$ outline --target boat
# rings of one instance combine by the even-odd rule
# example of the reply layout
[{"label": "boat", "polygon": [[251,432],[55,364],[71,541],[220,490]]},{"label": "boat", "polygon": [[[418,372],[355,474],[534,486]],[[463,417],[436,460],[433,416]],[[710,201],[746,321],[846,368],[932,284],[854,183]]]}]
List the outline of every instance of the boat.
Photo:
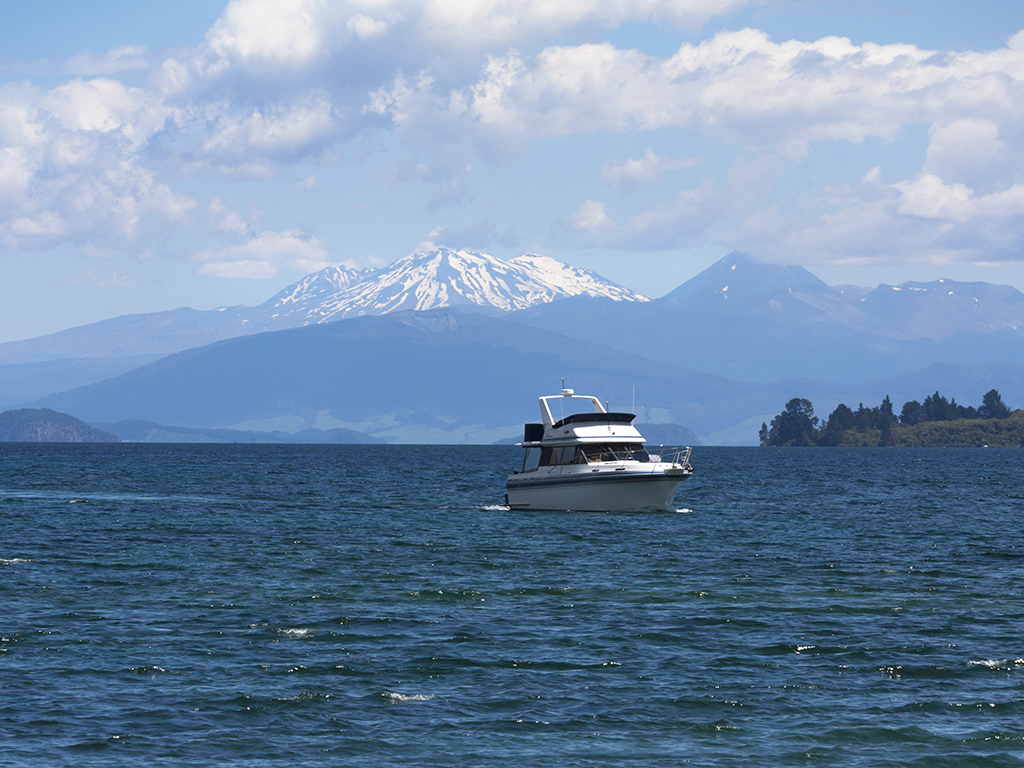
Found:
[{"label": "boat", "polygon": [[[666,455],[648,453],[645,439],[632,424],[636,416],[630,413],[609,412],[597,397],[574,394],[574,390],[562,388],[560,395],[542,396],[539,400],[542,423],[525,423],[522,446],[525,450],[522,469],[509,476],[506,483],[506,504],[510,509],[597,511],[660,510],[669,508],[680,486],[694,472],[689,462],[692,448],[686,447]],[[560,413],[576,411],[555,421],[551,407],[557,401]],[[592,410],[578,410],[588,402]]]}]

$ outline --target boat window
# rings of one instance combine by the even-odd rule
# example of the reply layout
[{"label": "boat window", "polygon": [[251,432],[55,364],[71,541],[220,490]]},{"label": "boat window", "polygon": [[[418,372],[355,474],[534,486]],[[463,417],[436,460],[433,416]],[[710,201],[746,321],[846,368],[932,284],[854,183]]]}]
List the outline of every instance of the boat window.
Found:
[{"label": "boat window", "polygon": [[531,447],[526,449],[524,458],[524,462],[522,471],[524,472],[533,470],[537,468],[541,453],[540,449],[535,447]]},{"label": "boat window", "polygon": [[564,446],[562,447],[546,447],[541,449],[539,463],[540,466],[564,465],[573,464],[581,464],[587,461],[581,448],[574,446]]},{"label": "boat window", "polygon": [[588,445],[582,448],[588,462],[610,462],[626,460],[645,462],[650,462],[649,456],[642,445],[621,443],[609,443],[611,444]]},{"label": "boat window", "polygon": [[585,463],[582,453],[579,447],[575,446],[569,446],[558,449],[558,464],[574,464]]}]

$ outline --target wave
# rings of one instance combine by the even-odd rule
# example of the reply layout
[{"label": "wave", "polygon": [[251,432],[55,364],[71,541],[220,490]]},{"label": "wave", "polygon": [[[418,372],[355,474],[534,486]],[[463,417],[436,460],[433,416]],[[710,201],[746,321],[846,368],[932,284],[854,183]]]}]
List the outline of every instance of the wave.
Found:
[{"label": "wave", "polygon": [[998,659],[974,660],[968,661],[968,667],[983,667],[991,669],[1010,670],[1024,667],[1024,658]]},{"label": "wave", "polygon": [[397,692],[388,691],[384,691],[379,695],[383,698],[390,701],[398,702],[427,701],[436,698],[436,695],[406,694],[402,694]]},{"label": "wave", "polygon": [[279,629],[275,630],[276,633],[286,637],[299,638],[311,637],[320,633],[320,629],[310,628],[290,628],[286,629]]}]

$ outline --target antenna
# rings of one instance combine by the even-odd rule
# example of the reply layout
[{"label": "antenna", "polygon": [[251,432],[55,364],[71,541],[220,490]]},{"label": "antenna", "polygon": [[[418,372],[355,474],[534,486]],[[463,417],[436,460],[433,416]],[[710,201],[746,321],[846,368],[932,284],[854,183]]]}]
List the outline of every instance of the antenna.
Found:
[{"label": "antenna", "polygon": [[632,405],[631,412],[635,414],[636,410],[635,405],[635,381],[633,384],[632,403]]}]

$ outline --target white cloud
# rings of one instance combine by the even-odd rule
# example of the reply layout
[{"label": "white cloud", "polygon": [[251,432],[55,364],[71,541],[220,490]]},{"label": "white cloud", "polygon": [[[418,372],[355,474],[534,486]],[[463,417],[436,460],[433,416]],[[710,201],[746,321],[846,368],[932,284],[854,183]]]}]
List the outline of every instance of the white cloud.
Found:
[{"label": "white cloud", "polygon": [[364,40],[382,35],[386,32],[388,25],[385,21],[380,21],[364,15],[359,14],[349,18],[346,23],[347,29],[360,38]]},{"label": "white cloud", "polygon": [[231,0],[223,14],[206,35],[209,59],[205,64],[206,74],[213,74],[223,70],[233,61],[250,63],[257,62],[262,65],[301,65],[324,53],[322,13],[326,5],[315,0]]},{"label": "white cloud", "polygon": [[15,250],[48,249],[60,243],[84,245],[106,243],[114,247],[135,249],[135,242],[169,222],[180,222],[195,203],[187,197],[176,194],[144,164],[138,152],[172,112],[146,91],[103,78],[92,80],[74,80],[47,91],[16,84],[0,85],[0,245]]},{"label": "white cloud", "polygon": [[253,165],[253,153],[258,158],[278,158],[297,160],[336,137],[336,125],[332,115],[332,106],[329,98],[322,94],[304,94],[290,102],[281,102],[245,112],[238,112],[217,106],[207,111],[211,132],[201,148],[213,167],[228,168]]},{"label": "white cloud", "polygon": [[963,184],[957,183],[947,185],[939,177],[929,174],[923,174],[911,181],[899,182],[893,186],[901,192],[901,201],[897,210],[900,214],[929,219],[945,219],[962,222],[970,219],[975,206],[972,200],[973,192]]},{"label": "white cloud", "polygon": [[199,274],[238,279],[265,279],[275,277],[283,269],[311,273],[332,265],[327,258],[324,242],[321,238],[294,230],[287,230],[282,232],[268,231],[261,232],[243,243],[201,251],[195,254],[194,259],[203,263],[198,269]]},{"label": "white cloud", "polygon": [[567,220],[567,225],[572,229],[583,233],[596,234],[614,228],[614,223],[605,211],[605,203],[586,199],[580,206]]},{"label": "white cloud", "polygon": [[899,182],[892,186],[902,194],[898,213],[921,218],[941,220],[959,223],[969,222],[978,218],[1015,218],[1024,215],[1024,183],[1018,183],[1004,190],[984,195],[976,195],[975,191],[960,183],[948,184],[938,177],[930,174],[922,174],[911,181]]},{"label": "white cloud", "polygon": [[252,235],[252,228],[249,222],[242,218],[238,211],[229,211],[221,198],[213,199],[208,207],[208,211],[211,223],[216,231],[243,236]]},{"label": "white cloud", "polygon": [[607,247],[642,251],[680,248],[711,235],[716,229],[728,224],[756,205],[770,191],[783,169],[783,163],[776,155],[741,157],[734,163],[723,186],[708,176],[697,187],[681,189],[674,201],[655,203],[630,217],[620,226],[616,226],[604,213],[604,206],[587,200],[570,221],[570,226],[577,231],[601,235],[596,242]]},{"label": "white cloud", "polygon": [[[131,88],[110,77],[75,79],[46,91],[17,83],[0,86],[0,244],[13,249],[50,248],[62,242],[120,252],[163,227],[180,225],[196,202],[175,192],[159,173],[272,177],[300,161],[318,163],[347,141],[376,129],[395,133],[404,151],[379,178],[437,185],[425,198],[428,211],[480,199],[465,181],[476,158],[507,159],[536,139],[665,131],[732,148],[741,159],[727,180],[716,175],[646,208],[616,211],[616,225],[601,202],[587,200],[562,224],[601,243],[623,248],[671,248],[688,239],[719,237],[725,226],[737,225],[736,240],[761,232],[768,250],[789,241],[774,227],[798,213],[795,240],[827,221],[851,237],[827,240],[836,258],[859,258],[865,238],[891,236],[923,258],[965,258],[988,245],[1005,255],[1024,252],[1018,233],[1024,175],[1024,31],[999,50],[937,53],[910,45],[854,44],[842,37],[776,42],[756,29],[721,32],[663,59],[601,41],[604,31],[635,22],[691,27],[762,0],[445,0],[232,0],[201,43],[154,66],[152,88]],[[930,126],[927,160],[895,183],[824,187],[788,204],[768,197],[783,163],[800,163],[815,142],[893,140],[911,124]],[[210,210],[213,229],[249,239],[242,245],[204,251],[204,269],[252,275],[300,262],[326,264],[323,244],[296,231],[263,233],[235,212]],[[695,160],[657,155],[649,148],[643,157],[605,163],[600,177],[623,190],[657,182]],[[81,72],[144,71],[153,55],[128,45],[100,55],[82,53],[66,65]]]},{"label": "white cloud", "polygon": [[[169,100],[190,116],[190,129],[204,132],[203,153],[214,156],[214,166],[251,174],[272,173],[277,166],[381,124],[380,114],[398,123],[426,125],[430,141],[444,145],[470,135],[498,147],[509,130],[496,128],[500,118],[485,114],[492,79],[515,58],[511,50],[540,51],[546,41],[563,34],[593,36],[626,23],[650,21],[696,27],[715,14],[763,2],[759,0],[584,0],[553,2],[548,0],[355,0],[232,0],[199,47],[170,56],[157,68],[160,87]],[[485,66],[491,80],[472,87]],[[474,100],[472,113],[465,105]],[[475,126],[490,126],[481,133]]]},{"label": "white cloud", "polygon": [[1018,183],[994,193],[982,194],[958,182],[948,183],[936,176],[922,173],[913,179],[885,185],[879,168],[875,168],[857,184],[829,186],[810,198],[805,208],[787,212],[775,208],[748,216],[727,240],[732,247],[757,248],[760,255],[780,262],[808,264],[823,263],[857,266],[898,263],[942,264],[1011,261],[1019,261],[1024,243],[1024,184]]},{"label": "white cloud", "polygon": [[123,271],[111,271],[89,270],[82,273],[78,273],[63,281],[63,284],[73,286],[93,286],[123,288],[133,288],[138,286],[138,279],[133,275]]},{"label": "white cloud", "polygon": [[151,137],[175,113],[155,95],[139,88],[128,87],[118,81],[107,78],[97,78],[90,80],[76,79],[56,87],[48,92],[37,92],[30,108],[35,123],[41,127],[49,116],[55,117],[64,131],[106,134],[116,133],[118,138],[128,141],[130,149],[135,149]]},{"label": "white cloud", "polygon": [[[776,44],[760,31],[723,32],[697,46],[686,44],[670,60],[660,60],[605,45],[547,48],[530,67],[519,66],[512,78],[505,67],[501,82],[490,75],[475,88],[474,108],[482,122],[535,122],[541,132],[554,135],[621,129],[629,124],[642,129],[669,127],[697,128],[752,145],[796,149],[810,141],[839,138],[859,143],[869,136],[891,139],[903,123],[948,120],[955,116],[1017,116],[1024,56],[1009,49],[991,54],[951,54],[943,57],[908,45],[852,45],[847,39],[829,38],[811,42],[789,41]],[[561,105],[553,114],[546,108],[551,104]]]},{"label": "white cloud", "polygon": [[666,172],[694,166],[700,161],[696,158],[673,158],[657,156],[650,147],[643,158],[626,160],[622,165],[615,165],[609,162],[602,167],[601,174],[602,180],[614,186],[621,186],[630,187],[642,184],[653,184],[661,181]]},{"label": "white cloud", "polygon": [[83,51],[71,57],[67,62],[64,68],[68,72],[79,75],[113,75],[128,71],[141,71],[150,68],[149,53],[147,47],[127,45],[112,49],[101,55],[94,54],[90,51]]},{"label": "white cloud", "polygon": [[713,16],[761,3],[765,0],[635,0],[626,4],[618,0],[424,0],[342,0],[328,3],[321,0],[232,0],[209,32],[193,64],[204,77],[217,76],[236,65],[304,67],[338,54],[355,38],[363,42],[387,37],[394,56],[403,62],[408,53],[424,64],[440,53],[458,57],[462,51],[489,51],[528,46],[567,34],[591,34],[630,23],[654,21],[696,29]]}]

